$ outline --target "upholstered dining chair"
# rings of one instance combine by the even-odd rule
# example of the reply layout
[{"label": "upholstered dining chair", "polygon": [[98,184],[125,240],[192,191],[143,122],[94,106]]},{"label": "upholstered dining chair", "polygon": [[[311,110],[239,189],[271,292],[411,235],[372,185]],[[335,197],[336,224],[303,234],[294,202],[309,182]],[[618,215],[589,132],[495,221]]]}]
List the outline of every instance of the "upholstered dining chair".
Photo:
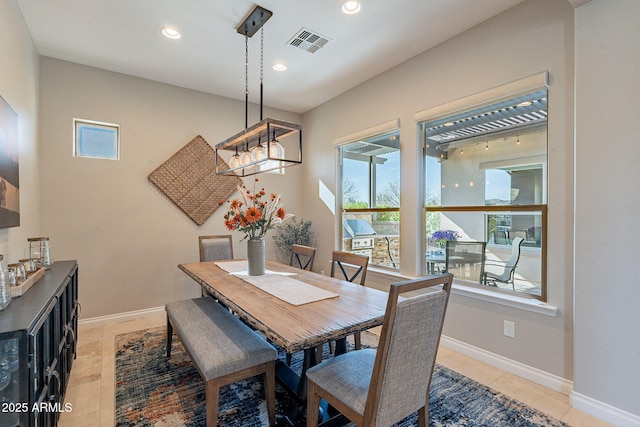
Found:
[{"label": "upholstered dining chair", "polygon": [[199,236],[199,250],[200,262],[233,259],[233,252],[232,235],[207,235],[205,236]]},{"label": "upholstered dining chair", "polygon": [[[364,287],[368,267],[369,257],[352,253],[334,250],[332,253],[332,260],[330,274],[331,277],[336,277],[338,268],[342,274],[342,276],[346,281],[353,282],[360,276],[359,283]],[[361,348],[361,336],[360,332],[354,333],[354,342],[356,350]],[[344,267],[350,267],[356,270],[351,274]],[[330,352],[333,353],[333,342],[330,342]]]},{"label": "upholstered dining chair", "polygon": [[316,248],[297,244],[293,244],[291,247],[291,252],[290,265],[305,270],[312,271],[314,262],[316,252]]},{"label": "upholstered dining chair", "polygon": [[[199,256],[200,262],[224,260],[233,259],[233,254],[232,235],[204,235],[198,237],[199,243]],[[202,287],[202,296],[209,296],[210,294]]]},{"label": "upholstered dining chair", "polygon": [[482,280],[484,285],[491,286],[497,286],[497,283],[511,284],[514,291],[515,291],[515,272],[519,259],[521,250],[521,246],[524,239],[521,237],[515,237],[512,242],[512,251],[509,259],[504,263],[500,263],[496,261],[486,262],[486,266],[498,266],[502,268],[502,272],[494,272],[488,271],[484,272]]},{"label": "upholstered dining chair", "polygon": [[[389,426],[418,411],[419,426],[428,426],[428,405],[430,384],[453,278],[451,273],[439,275],[392,284],[387,305],[378,348],[355,351],[337,356],[309,369],[306,374],[308,381],[307,404],[307,426],[317,426],[320,400],[324,399],[357,426]],[[399,299],[400,294],[413,291],[421,291],[418,295]]]}]

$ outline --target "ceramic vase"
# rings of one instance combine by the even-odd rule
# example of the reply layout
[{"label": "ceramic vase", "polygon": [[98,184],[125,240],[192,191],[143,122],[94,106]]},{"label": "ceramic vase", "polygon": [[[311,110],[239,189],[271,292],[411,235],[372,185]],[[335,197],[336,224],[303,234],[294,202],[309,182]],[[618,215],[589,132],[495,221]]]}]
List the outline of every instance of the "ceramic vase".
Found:
[{"label": "ceramic vase", "polygon": [[247,243],[247,251],[248,273],[251,276],[265,275],[265,261],[266,257],[265,250],[265,241],[263,237],[250,237]]}]

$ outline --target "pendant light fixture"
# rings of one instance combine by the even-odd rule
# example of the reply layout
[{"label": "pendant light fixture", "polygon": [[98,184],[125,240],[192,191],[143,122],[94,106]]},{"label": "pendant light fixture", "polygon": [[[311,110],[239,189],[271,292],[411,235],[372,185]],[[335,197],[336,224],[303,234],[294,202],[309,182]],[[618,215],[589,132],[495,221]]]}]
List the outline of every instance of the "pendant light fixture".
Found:
[{"label": "pendant light fixture", "polygon": [[[263,118],[263,92],[264,30],[263,26],[272,15],[271,11],[256,5],[249,14],[237,28],[237,32],[245,37],[245,129],[237,134],[215,145],[216,165],[216,173],[220,175],[229,175],[248,176],[264,172],[284,173],[283,168],[302,163],[302,125],[291,123],[271,118]],[[252,126],[248,127],[248,40],[259,30],[261,31],[260,50],[260,121]],[[230,151],[234,153],[229,162],[228,168],[222,168],[219,161],[220,151]],[[281,141],[287,140],[286,150]]]}]

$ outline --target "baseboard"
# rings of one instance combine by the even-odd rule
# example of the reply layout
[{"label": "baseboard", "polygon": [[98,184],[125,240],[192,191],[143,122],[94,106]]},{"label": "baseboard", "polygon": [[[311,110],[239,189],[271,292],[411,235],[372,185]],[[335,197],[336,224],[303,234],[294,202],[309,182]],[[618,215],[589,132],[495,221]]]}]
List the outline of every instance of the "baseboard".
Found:
[{"label": "baseboard", "polygon": [[108,315],[84,319],[80,319],[78,323],[80,329],[85,329],[102,326],[114,323],[150,317],[160,314],[164,312],[164,306],[152,308]]},{"label": "baseboard", "polygon": [[570,395],[570,403],[572,407],[583,412],[620,427],[635,427],[640,426],[640,416],[636,415],[630,413],[581,394],[574,391]]},{"label": "baseboard", "polygon": [[441,339],[441,345],[462,354],[531,381],[535,383],[569,396],[573,389],[573,382],[541,370],[507,358],[452,338],[443,335]]}]

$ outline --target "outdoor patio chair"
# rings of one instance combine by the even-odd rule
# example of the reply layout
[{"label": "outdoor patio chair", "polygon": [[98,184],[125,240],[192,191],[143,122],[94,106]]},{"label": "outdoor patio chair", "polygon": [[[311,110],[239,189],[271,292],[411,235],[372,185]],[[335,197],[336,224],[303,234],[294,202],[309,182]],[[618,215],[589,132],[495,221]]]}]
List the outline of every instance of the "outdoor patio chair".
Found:
[{"label": "outdoor patio chair", "polygon": [[519,260],[523,238],[519,237],[515,237],[512,243],[512,250],[510,258],[505,263],[491,261],[484,264],[487,266],[498,266],[502,267],[502,272],[496,273],[485,271],[483,275],[482,282],[484,285],[491,286],[497,286],[497,283],[511,284],[514,291],[515,291],[515,270]]},{"label": "outdoor patio chair", "polygon": [[[333,407],[358,426],[389,426],[418,411],[419,426],[428,426],[428,408],[430,384],[453,278],[451,273],[392,284],[383,323],[378,349],[364,349],[337,356],[311,368],[306,373],[308,381],[307,404],[307,426],[315,426],[318,422],[320,400],[324,399]],[[398,299],[401,293],[424,290],[417,296]]]},{"label": "outdoor patio chair", "polygon": [[507,245],[509,244],[509,240],[507,236],[507,231],[496,230],[494,231],[493,232],[494,244],[501,245]]},{"label": "outdoor patio chair", "polygon": [[480,284],[484,276],[486,242],[466,241],[447,241],[445,256],[445,271],[452,273],[458,279]]}]

